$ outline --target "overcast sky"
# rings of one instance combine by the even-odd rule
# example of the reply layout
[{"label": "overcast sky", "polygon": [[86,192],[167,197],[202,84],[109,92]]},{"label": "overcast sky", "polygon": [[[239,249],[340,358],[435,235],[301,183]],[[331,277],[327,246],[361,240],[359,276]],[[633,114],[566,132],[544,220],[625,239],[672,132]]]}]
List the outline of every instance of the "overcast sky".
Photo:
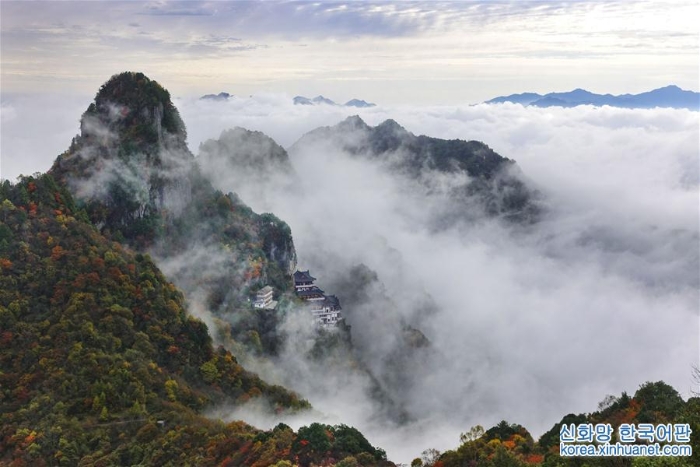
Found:
[{"label": "overcast sky", "polygon": [[476,103],[498,95],[527,91],[565,91],[580,87],[602,93],[642,92],[670,84],[698,90],[698,18],[700,7],[697,1],[651,2],[555,2],[533,1],[511,2],[138,2],[0,2],[2,21],[2,93],[71,93],[91,96],[111,75],[125,70],[140,71],[163,83],[177,97],[224,91],[243,96],[267,91],[306,95],[324,94],[339,102],[357,97],[383,104],[453,104]]}]

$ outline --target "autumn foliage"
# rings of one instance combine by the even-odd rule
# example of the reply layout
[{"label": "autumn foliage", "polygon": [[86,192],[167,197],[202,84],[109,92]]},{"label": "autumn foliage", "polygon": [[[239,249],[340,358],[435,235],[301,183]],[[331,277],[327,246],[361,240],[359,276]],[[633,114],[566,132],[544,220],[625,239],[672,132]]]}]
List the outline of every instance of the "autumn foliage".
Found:
[{"label": "autumn foliage", "polygon": [[[274,412],[302,410],[309,404],[284,388],[270,385],[241,367],[233,355],[221,348],[214,347],[205,325],[185,313],[183,294],[166,280],[147,255],[133,253],[101,235],[73,203],[71,196],[46,176],[29,177],[14,186],[5,181],[0,187],[0,354],[0,464],[18,465],[168,465],[272,465],[287,458],[291,462],[295,456],[293,445],[298,436],[286,425],[265,433],[241,422],[228,423],[206,419],[199,413],[216,404],[234,404],[255,399],[264,400]],[[58,221],[55,211],[63,212],[63,222]]]}]

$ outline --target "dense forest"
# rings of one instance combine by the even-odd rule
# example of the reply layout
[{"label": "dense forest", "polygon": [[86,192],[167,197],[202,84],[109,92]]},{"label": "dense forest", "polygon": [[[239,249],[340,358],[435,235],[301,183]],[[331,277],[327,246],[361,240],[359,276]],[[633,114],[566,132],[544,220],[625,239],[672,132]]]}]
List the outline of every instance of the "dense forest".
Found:
[{"label": "dense forest", "polygon": [[[563,424],[610,424],[616,433],[621,424],[651,423],[656,424],[688,424],[693,432],[690,439],[694,454],[700,449],[700,397],[693,397],[685,403],[674,388],[662,382],[649,382],[644,384],[631,396],[624,392],[618,397],[608,396],[600,403],[597,411],[587,414],[568,414],[536,441],[524,427],[504,421],[486,431],[478,425],[461,435],[462,444],[456,449],[440,453],[428,449],[422,458],[414,460],[413,467],[430,465],[434,467],[514,467],[532,465],[567,467],[595,466],[606,467],[629,466],[637,467],[668,466],[698,466],[698,454],[690,458],[684,457],[597,457],[585,458],[560,456],[560,430]],[[614,433],[610,443],[620,441]]]},{"label": "dense forest", "polygon": [[0,293],[0,383],[0,419],[0,462],[15,465],[252,465],[331,463],[345,459],[346,465],[378,465],[385,462],[385,453],[371,446],[359,432],[351,427],[313,424],[295,433],[283,424],[266,433],[240,422],[226,424],[204,418],[200,412],[216,404],[241,404],[256,397],[266,401],[272,412],[306,410],[310,404],[282,387],[269,385],[241,367],[228,351],[213,346],[206,325],[186,314],[184,297],[162,274],[148,256],[136,253],[101,235],[87,220],[86,212],[77,208],[69,192],[57,185],[50,175],[25,178],[15,186],[5,181],[0,188],[0,266],[2,270]]}]

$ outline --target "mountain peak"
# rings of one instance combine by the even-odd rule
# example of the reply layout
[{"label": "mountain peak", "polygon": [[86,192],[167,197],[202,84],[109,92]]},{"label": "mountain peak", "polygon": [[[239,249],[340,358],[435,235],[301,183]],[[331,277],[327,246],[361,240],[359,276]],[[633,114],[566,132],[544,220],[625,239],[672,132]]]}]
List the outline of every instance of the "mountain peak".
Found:
[{"label": "mountain peak", "polygon": [[374,107],[377,105],[360,99],[356,99],[352,99],[344,104],[344,106],[349,107],[356,107],[361,108]]},{"label": "mountain peak", "polygon": [[323,97],[325,96],[320,95],[310,100],[314,103],[319,104],[337,105],[335,102],[330,99]]},{"label": "mountain peak", "polygon": [[144,244],[154,239],[158,218],[164,212],[179,214],[191,197],[190,184],[190,173],[194,158],[187,147],[185,126],[166,89],[142,73],[125,72],[113,76],[101,86],[95,98],[81,117],[80,134],[74,138],[69,150],[57,158],[49,172],[60,182],[68,184],[78,198],[90,204],[89,215],[95,225],[121,231],[128,238],[134,231],[141,231]]},{"label": "mountain peak", "polygon": [[127,134],[142,146],[157,144],[163,141],[163,133],[174,135],[180,144],[185,145],[186,133],[184,124],[170,97],[170,93],[158,83],[139,72],[124,72],[113,76],[101,86],[93,102],[82,116],[81,123],[81,133],[82,137],[103,136],[105,130],[113,132],[119,137]]},{"label": "mountain peak", "polygon": [[221,92],[217,94],[207,94],[200,97],[200,100],[204,100],[223,101],[228,100],[232,95],[226,92]]},{"label": "mountain peak", "polygon": [[337,125],[338,128],[346,130],[347,129],[351,130],[364,129],[369,129],[369,127],[358,115],[354,115],[348,117]]},{"label": "mountain peak", "polygon": [[387,131],[402,132],[407,132],[407,130],[399,124],[393,119],[388,119],[375,127],[379,130]]},{"label": "mountain peak", "polygon": [[309,98],[302,96],[294,96],[293,101],[294,105],[313,105],[313,102]]},{"label": "mountain peak", "polygon": [[114,75],[101,86],[95,98],[95,103],[99,105],[106,102],[110,102],[114,104],[132,105],[134,104],[143,105],[152,104],[172,105],[169,92],[158,83],[140,72],[125,72]]}]

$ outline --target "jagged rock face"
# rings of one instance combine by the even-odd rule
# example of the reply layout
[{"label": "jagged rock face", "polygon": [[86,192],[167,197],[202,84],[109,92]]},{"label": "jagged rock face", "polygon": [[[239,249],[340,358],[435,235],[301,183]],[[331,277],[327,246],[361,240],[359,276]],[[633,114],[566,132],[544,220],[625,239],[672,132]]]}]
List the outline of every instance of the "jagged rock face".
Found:
[{"label": "jagged rock face", "polygon": [[293,274],[296,269],[297,263],[297,257],[291,234],[291,230],[287,224],[271,214],[262,214],[260,217],[260,235],[262,238],[262,246],[267,258],[276,263],[284,271],[288,274]]},{"label": "jagged rock face", "polygon": [[[214,313],[246,309],[249,289],[269,284],[282,294],[291,287],[290,274],[296,267],[296,255],[289,226],[271,214],[258,215],[236,195],[217,190],[199,168],[194,157],[187,148],[185,127],[166,90],[140,73],[122,73],[111,78],[101,89],[82,117],[80,134],[74,139],[70,149],[56,160],[51,172],[75,197],[80,207],[85,208],[92,223],[111,239],[126,243],[137,251],[149,253],[173,282],[186,292],[192,311],[207,319]],[[267,150],[286,161],[285,151],[273,142],[266,146]],[[239,130],[241,134],[257,144],[263,135]]]},{"label": "jagged rock face", "polygon": [[127,72],[114,76],[103,85],[81,119],[80,134],[73,141],[69,150],[58,158],[50,172],[61,181],[67,184],[80,200],[86,203],[91,220],[99,227],[121,232],[127,238],[139,236],[146,238],[153,237],[164,215],[179,215],[191,199],[191,173],[193,158],[187,147],[185,127],[166,90],[143,74]]},{"label": "jagged rock face", "polygon": [[[148,251],[159,259],[172,261],[184,256],[188,271],[210,270],[211,281],[205,281],[205,295],[211,290],[211,283],[238,284],[242,287],[245,277],[251,276],[247,258],[261,268],[256,280],[270,282],[281,288],[289,281],[284,276],[295,269],[296,256],[289,227],[282,220],[257,215],[237,197],[217,191],[200,171],[194,157],[187,148],[185,126],[165,89],[142,74],[128,72],[114,76],[103,85],[81,119],[81,131],[67,152],[58,157],[50,172],[74,194],[96,226],[142,251]],[[285,151],[264,135],[239,129],[232,133],[237,142],[248,141],[250,147],[263,145],[274,161],[282,164],[282,171],[291,171]],[[187,290],[188,277],[173,273],[172,278]],[[211,255],[227,267],[213,268]],[[208,256],[193,254],[199,249],[212,253]],[[200,264],[194,264],[193,258],[201,258]],[[203,276],[192,277],[193,284]]]}]

